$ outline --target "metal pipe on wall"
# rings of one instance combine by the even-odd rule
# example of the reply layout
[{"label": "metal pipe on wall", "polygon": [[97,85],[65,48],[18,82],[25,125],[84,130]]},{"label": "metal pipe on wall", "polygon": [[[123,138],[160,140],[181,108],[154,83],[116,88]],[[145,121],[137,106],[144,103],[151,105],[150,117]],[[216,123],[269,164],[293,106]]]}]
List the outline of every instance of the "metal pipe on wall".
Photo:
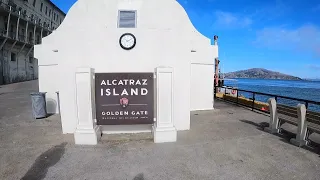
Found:
[{"label": "metal pipe on wall", "polygon": [[33,34],[33,45],[35,45],[35,39],[36,35],[35,37],[36,31],[36,20],[35,22]]},{"label": "metal pipe on wall", "polygon": [[[22,50],[24,47],[24,45],[18,53],[16,57],[16,60],[17,64],[16,62],[17,70],[16,76],[18,79],[19,75],[19,55]],[[19,14],[17,22],[16,33],[16,41],[17,41],[19,37],[18,38],[19,34],[19,25],[21,12],[19,10]]]}]

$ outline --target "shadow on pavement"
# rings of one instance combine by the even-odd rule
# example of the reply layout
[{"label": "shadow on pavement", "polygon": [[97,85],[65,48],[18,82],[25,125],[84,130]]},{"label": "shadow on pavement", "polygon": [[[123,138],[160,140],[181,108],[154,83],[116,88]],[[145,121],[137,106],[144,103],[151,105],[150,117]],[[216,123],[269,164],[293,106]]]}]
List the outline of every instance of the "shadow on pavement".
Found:
[{"label": "shadow on pavement", "polygon": [[269,125],[269,123],[265,122],[258,123],[251,121],[242,119],[238,121],[240,121],[251,125],[253,125],[257,127],[257,129],[262,130],[266,127],[270,126]]},{"label": "shadow on pavement", "polygon": [[144,180],[145,178],[144,179],[144,174],[143,173],[139,173],[139,174],[135,176],[133,180]]},{"label": "shadow on pavement", "polygon": [[22,180],[39,180],[44,179],[50,167],[55,165],[62,157],[65,152],[65,145],[66,147],[67,143],[62,143],[59,145],[57,145],[51,148],[45,152],[43,153],[37,158],[32,166],[27,172],[21,179]]},{"label": "shadow on pavement", "polygon": [[[291,138],[295,138],[296,134],[293,133],[285,130],[286,129],[281,129],[281,133],[277,134],[272,134],[280,138],[280,142],[281,141],[294,146],[290,141]],[[315,142],[311,141],[310,140],[310,144],[307,146],[301,147],[312,152],[320,155],[320,145]],[[269,123],[265,122],[260,123],[256,123],[252,121],[242,119],[238,121],[240,121],[257,127],[258,130],[264,131],[264,128],[269,126]]]}]

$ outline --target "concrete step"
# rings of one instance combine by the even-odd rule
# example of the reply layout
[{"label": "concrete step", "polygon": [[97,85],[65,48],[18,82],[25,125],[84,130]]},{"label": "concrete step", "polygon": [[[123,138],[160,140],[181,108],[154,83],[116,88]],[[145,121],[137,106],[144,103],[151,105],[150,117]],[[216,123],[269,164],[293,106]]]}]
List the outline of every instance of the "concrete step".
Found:
[{"label": "concrete step", "polygon": [[143,133],[125,134],[103,134],[101,139],[101,143],[106,142],[117,142],[119,143],[124,142],[122,143],[133,141],[148,141],[153,142],[153,137],[152,133],[148,132],[149,133]]}]

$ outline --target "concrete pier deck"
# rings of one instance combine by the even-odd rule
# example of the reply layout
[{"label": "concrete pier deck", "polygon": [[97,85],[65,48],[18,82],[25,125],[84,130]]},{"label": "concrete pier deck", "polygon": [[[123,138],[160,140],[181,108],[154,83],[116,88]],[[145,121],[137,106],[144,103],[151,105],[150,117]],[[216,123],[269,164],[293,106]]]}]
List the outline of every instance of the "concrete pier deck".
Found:
[{"label": "concrete pier deck", "polygon": [[73,135],[62,135],[59,116],[54,116],[41,120],[34,120],[31,116],[31,105],[29,93],[37,90],[37,81],[31,81],[12,85],[0,86],[0,180],[7,180],[24,179],[28,180],[47,179],[70,180],[74,179],[113,180],[136,180],[193,179],[198,180],[207,179],[228,180],[232,179],[243,180],[264,180],[320,179],[320,157],[317,151],[296,147],[290,144],[284,136],[275,136],[262,131],[260,127],[268,124],[269,116],[219,101],[215,105],[216,109],[212,111],[191,112],[191,131],[178,132],[178,139],[177,143],[153,144],[151,134],[121,135],[104,135],[99,145],[93,147],[89,146],[78,146],[74,145]]}]

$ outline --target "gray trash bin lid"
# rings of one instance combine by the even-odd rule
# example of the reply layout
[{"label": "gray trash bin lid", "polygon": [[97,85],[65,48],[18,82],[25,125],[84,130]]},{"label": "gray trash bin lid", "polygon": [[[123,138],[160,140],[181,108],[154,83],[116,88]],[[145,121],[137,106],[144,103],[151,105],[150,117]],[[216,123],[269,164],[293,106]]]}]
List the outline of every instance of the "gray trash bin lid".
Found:
[{"label": "gray trash bin lid", "polygon": [[34,92],[29,94],[32,96],[41,96],[47,93],[45,92]]}]

